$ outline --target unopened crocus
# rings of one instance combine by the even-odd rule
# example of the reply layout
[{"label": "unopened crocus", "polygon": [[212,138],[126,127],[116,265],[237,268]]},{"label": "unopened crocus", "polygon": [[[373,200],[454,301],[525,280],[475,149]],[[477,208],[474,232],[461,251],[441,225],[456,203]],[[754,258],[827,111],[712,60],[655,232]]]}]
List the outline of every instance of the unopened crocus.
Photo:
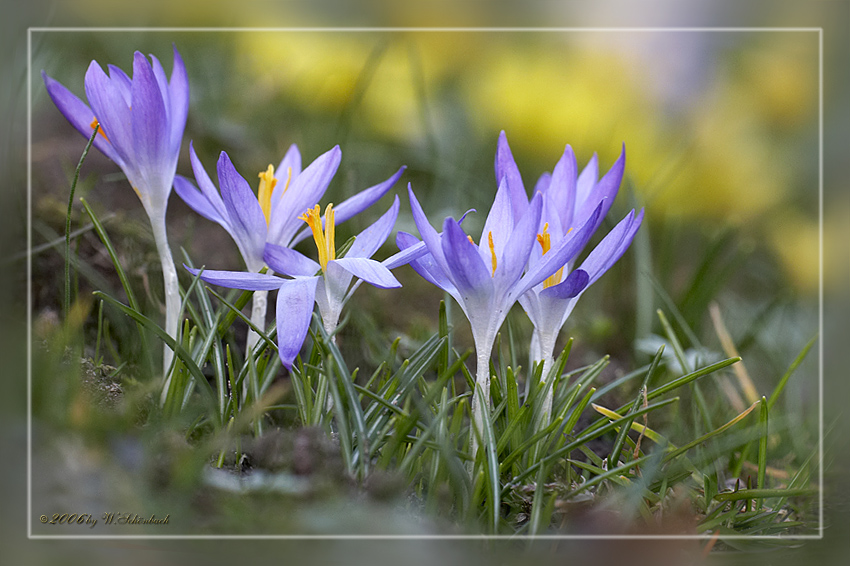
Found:
[{"label": "unopened crocus", "polygon": [[[59,110],[82,135],[88,138],[98,129],[93,145],[121,168],[140,200],[150,220],[156,245],[161,261],[165,288],[166,318],[165,331],[176,338],[180,305],[177,275],[167,239],[165,220],[167,203],[173,183],[189,105],[188,81],[183,61],[174,47],[173,70],[169,81],[158,59],[151,54],[149,61],[140,51],[134,54],[132,78],[118,67],[108,65],[108,76],[97,62],[92,60],[85,77],[86,104],[62,85],[42,72],[47,92]],[[173,355],[170,349],[165,347],[164,366],[167,370]]]},{"label": "unopened crocus", "polygon": [[[636,214],[632,209],[603,239],[591,252],[578,269],[573,269],[574,260],[567,261],[553,274],[524,293],[518,300],[533,323],[532,358],[543,363],[542,377],[546,380],[554,362],[554,349],[558,335],[582,293],[614,264],[625,252],[631,243],[642,221],[643,210]],[[625,166],[625,150],[602,179],[598,179],[598,161],[595,154],[582,172],[578,173],[575,155],[568,144],[552,172],[541,175],[534,192],[542,194],[543,208],[537,240],[538,244],[529,258],[529,269],[547,258],[552,249],[568,238],[574,226],[584,224],[594,208],[602,207],[597,222],[598,226],[610,208],[618,192]],[[495,166],[497,178],[507,178],[511,190],[512,202],[521,209],[526,198],[520,175],[503,131],[499,140]],[[551,410],[553,393],[550,387],[544,399],[542,425],[547,425]]]},{"label": "unopened crocus", "polygon": [[[300,153],[296,145],[291,146],[276,169],[270,164],[267,169],[259,173],[259,186],[255,195],[247,180],[238,173],[227,154],[222,151],[217,164],[217,173],[220,191],[216,188],[190,143],[190,157],[198,189],[187,179],[178,175],[175,181],[175,190],[188,205],[204,217],[219,224],[230,234],[237,246],[249,271],[258,273],[266,264],[264,257],[267,243],[281,248],[293,246],[311,234],[311,229],[306,226],[300,217],[306,209],[313,210],[326,191],[340,163],[341,153],[338,145],[321,155],[302,171]],[[382,197],[400,177],[405,168],[401,167],[390,179],[353,195],[334,208],[336,225],[341,223],[369,207]],[[265,328],[267,291],[257,289],[253,297],[252,322],[259,328]],[[247,348],[253,347],[259,337],[255,332],[249,330]]]},{"label": "unopened crocus", "polygon": [[[391,232],[398,214],[399,202],[397,196],[391,208],[374,223],[358,234],[344,257],[336,258],[335,231],[335,211],[333,205],[327,205],[323,218],[318,204],[299,215],[312,234],[318,251],[318,263],[290,248],[267,243],[264,258],[267,265],[276,272],[292,278],[283,278],[271,274],[204,270],[200,278],[207,282],[231,288],[258,291],[277,290],[276,322],[279,357],[286,368],[290,368],[302,345],[309,329],[314,303],[318,305],[325,329],[329,335],[335,331],[342,308],[355,289],[351,284],[354,277],[380,288],[392,288],[402,286],[386,266],[371,258]],[[195,275],[200,271],[186,268]]]},{"label": "unopened crocus", "polygon": [[413,217],[424,246],[412,235],[400,232],[396,240],[402,251],[422,247],[420,255],[406,258],[419,274],[451,295],[458,303],[470,322],[477,357],[476,386],[472,407],[474,433],[470,436],[473,455],[477,446],[477,437],[483,433],[483,405],[489,402],[489,362],[494,340],[509,310],[522,294],[543,281],[578,253],[592,233],[601,210],[597,208],[580,227],[557,244],[545,258],[527,269],[530,256],[534,248],[543,207],[543,196],[539,193],[515,212],[509,191],[507,179],[503,178],[477,244],[453,218],[445,218],[442,234],[432,227],[410,187],[409,195]]}]

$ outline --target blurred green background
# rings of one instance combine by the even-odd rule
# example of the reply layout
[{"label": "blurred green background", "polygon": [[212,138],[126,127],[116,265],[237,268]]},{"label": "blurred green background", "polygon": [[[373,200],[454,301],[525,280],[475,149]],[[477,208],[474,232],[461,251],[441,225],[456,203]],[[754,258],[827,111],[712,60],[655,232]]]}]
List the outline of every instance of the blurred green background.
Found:
[{"label": "blurred green background", "polygon": [[[466,227],[476,235],[496,188],[492,165],[498,131],[505,129],[527,188],[556,162],[567,142],[575,149],[581,167],[597,151],[604,172],[626,143],[626,179],[606,227],[632,207],[646,206],[648,219],[631,251],[586,294],[566,328],[589,357],[608,352],[625,368],[642,359],[657,327],[654,310],[675,305],[709,350],[721,350],[706,309],[714,297],[734,338],[748,341],[744,359],[757,384],[768,388],[818,327],[819,255],[819,42],[823,39],[825,132],[824,289],[828,303],[825,347],[827,378],[844,374],[840,349],[846,345],[846,317],[833,318],[846,304],[850,204],[846,171],[848,111],[847,2],[538,3],[520,8],[487,9],[484,3],[431,4],[412,7],[384,3],[329,9],[330,3],[242,3],[239,10],[210,4],[169,2],[135,5],[90,1],[54,5],[27,18],[27,25],[264,27],[339,26],[722,26],[826,26],[823,36],[816,31],[586,31],[211,31],[32,31],[32,202],[34,247],[62,228],[68,180],[85,142],[50,104],[38,74],[41,68],[82,97],[84,72],[91,59],[129,69],[134,50],[155,54],[170,71],[172,42],[180,50],[190,75],[191,105],[186,134],[211,172],[219,151],[226,150],[247,179],[279,159],[290,143],[298,143],[306,162],[338,143],[343,150],[343,163],[324,201],[336,202],[387,177],[402,163],[409,168],[396,189],[403,201],[397,229],[415,232],[402,185],[410,182],[433,221],[476,208]],[[398,271],[405,288],[386,294],[362,287],[349,310],[357,312],[343,344],[365,364],[398,334],[414,342],[433,330],[440,293],[406,269]],[[93,152],[85,166],[81,193],[131,242],[146,239],[143,212],[115,166]],[[172,244],[185,246],[196,262],[217,269],[239,268],[238,253],[224,231],[188,210],[175,195],[168,206]],[[37,330],[58,311],[61,260],[44,253],[33,259],[33,315]],[[800,427],[816,427],[818,360],[811,356],[786,398],[799,405]],[[340,236],[354,234],[390,204],[388,196],[373,210],[340,229]],[[840,408],[827,390],[827,426]],[[191,176],[186,143],[177,172]],[[846,495],[826,507],[846,517]],[[382,336],[385,343],[368,343],[357,336]],[[9,201],[24,212],[23,193]],[[25,249],[17,231],[13,253]],[[10,329],[21,310],[10,309]],[[834,465],[846,471],[846,456]],[[390,242],[383,257],[396,250]]]}]

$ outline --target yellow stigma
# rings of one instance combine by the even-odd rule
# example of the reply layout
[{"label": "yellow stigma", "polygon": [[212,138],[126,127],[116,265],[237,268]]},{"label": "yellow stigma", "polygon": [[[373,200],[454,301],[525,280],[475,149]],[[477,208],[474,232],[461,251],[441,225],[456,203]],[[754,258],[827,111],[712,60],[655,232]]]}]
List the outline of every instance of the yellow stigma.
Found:
[{"label": "yellow stigma", "polygon": [[488,241],[489,247],[491,254],[491,258],[492,272],[491,277],[495,275],[495,272],[497,268],[497,259],[494,244],[492,232],[488,232]]},{"label": "yellow stigma", "polygon": [[[537,235],[537,240],[541,246],[542,254],[545,255],[551,248],[551,237],[548,231],[548,223],[544,223],[543,232]],[[564,269],[562,266],[560,269],[544,281],[544,288],[546,288],[559,284],[562,278]]]},{"label": "yellow stigma", "polygon": [[335,229],[333,205],[332,203],[327,206],[325,213],[325,229],[323,233],[322,228],[322,223],[320,213],[320,208],[318,204],[312,209],[309,209],[303,214],[299,218],[307,223],[311,230],[317,247],[319,258],[319,262],[323,272],[326,272],[328,261],[335,259]]},{"label": "yellow stigma", "polygon": [[93,118],[92,123],[91,121],[90,126],[93,130],[97,129],[99,134],[108,142],[109,141],[102,127],[99,126],[99,122],[97,118]]},{"label": "yellow stigma", "polygon": [[276,186],[277,181],[274,175],[274,167],[270,164],[266,170],[259,173],[258,176],[260,180],[258,191],[258,200],[266,220],[267,227],[269,223],[271,211],[271,199],[274,187]]}]

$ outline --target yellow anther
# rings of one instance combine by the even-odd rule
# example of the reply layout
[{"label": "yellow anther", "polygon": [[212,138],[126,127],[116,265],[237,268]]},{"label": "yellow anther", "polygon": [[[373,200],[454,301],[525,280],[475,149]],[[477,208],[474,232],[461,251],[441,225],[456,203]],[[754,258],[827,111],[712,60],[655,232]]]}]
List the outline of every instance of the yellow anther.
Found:
[{"label": "yellow anther", "polygon": [[497,256],[496,256],[494,244],[492,232],[488,232],[488,241],[489,247],[491,254],[491,258],[492,272],[491,276],[494,276],[497,268]]},{"label": "yellow anther", "polygon": [[270,221],[271,207],[271,199],[274,187],[276,186],[277,180],[274,176],[274,167],[270,164],[266,170],[259,173],[258,176],[260,180],[258,191],[258,200],[268,225]]},{"label": "yellow anther", "polygon": [[109,141],[102,127],[99,126],[99,122],[97,118],[93,118],[92,123],[91,121],[90,126],[94,131],[94,129],[98,129],[98,133],[107,141]]},{"label": "yellow anther", "polygon": [[551,246],[550,235],[548,232],[548,223],[544,223],[543,232],[537,235],[537,241],[541,246],[542,250],[542,254],[546,254],[550,250]]},{"label": "yellow anther", "polygon": [[288,190],[292,177],[292,169],[291,167],[287,167],[287,179],[282,192],[281,193],[281,197]]},{"label": "yellow anther", "polygon": [[328,261],[335,259],[335,229],[333,205],[332,203],[327,206],[325,213],[325,228],[323,232],[320,211],[318,203],[313,209],[309,209],[303,214],[299,218],[307,223],[311,230],[317,247],[319,258],[319,262],[323,271],[326,272]]},{"label": "yellow anther", "polygon": [[[544,224],[543,232],[537,235],[537,241],[540,243],[542,251],[542,255],[545,255],[551,248],[551,237],[548,231],[548,223]],[[564,267],[561,267],[560,269],[544,281],[544,288],[547,288],[559,284],[562,279]]]},{"label": "yellow anther", "polygon": [[475,243],[471,236],[469,235],[467,235],[468,241],[473,245],[475,245]]}]

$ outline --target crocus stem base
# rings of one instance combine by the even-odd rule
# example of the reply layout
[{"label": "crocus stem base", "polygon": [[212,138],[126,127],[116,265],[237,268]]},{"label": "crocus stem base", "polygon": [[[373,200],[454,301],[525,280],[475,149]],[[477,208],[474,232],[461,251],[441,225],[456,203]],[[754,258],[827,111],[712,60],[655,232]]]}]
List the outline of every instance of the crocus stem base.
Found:
[{"label": "crocus stem base", "polygon": [[[168,245],[164,210],[161,215],[150,215],[154,239],[160,259],[163,274],[166,318],[164,331],[171,337],[177,340],[177,333],[181,301],[179,292],[177,275],[171,251]],[[168,345],[164,345],[163,352],[163,373],[165,380],[162,392],[162,401],[166,396],[170,381],[169,369],[173,359],[173,352]]]},{"label": "crocus stem base", "polygon": [[490,355],[492,347],[484,349],[478,349],[477,356],[476,384],[482,394],[480,396],[477,391],[473,392],[473,396],[471,408],[472,422],[472,426],[470,430],[470,454],[473,458],[473,467],[475,458],[478,448],[478,438],[484,438],[484,423],[483,419],[485,413],[481,406],[486,403],[489,404],[490,392],[490,376],[489,367]]}]

